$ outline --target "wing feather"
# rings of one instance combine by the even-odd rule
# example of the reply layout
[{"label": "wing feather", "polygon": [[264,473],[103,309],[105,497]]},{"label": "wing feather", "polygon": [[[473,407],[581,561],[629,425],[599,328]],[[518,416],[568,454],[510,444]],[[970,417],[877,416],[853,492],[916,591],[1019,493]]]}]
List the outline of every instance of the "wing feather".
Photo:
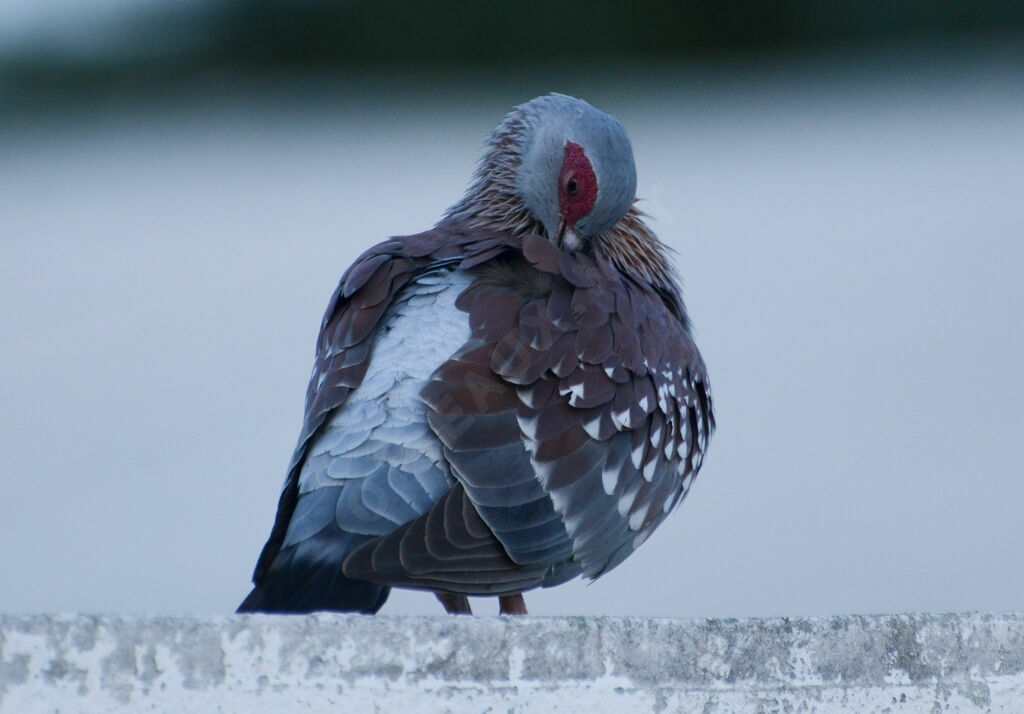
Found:
[{"label": "wing feather", "polygon": [[[402,585],[471,594],[509,594],[559,583],[580,574],[596,578],[626,558],[685,496],[697,473],[715,423],[706,372],[675,296],[670,304],[655,288],[618,273],[597,256],[562,252],[542,237],[476,236],[468,228],[451,228],[387,242],[365,253],[343,277],[324,317],[307,398],[305,419],[279,505],[278,518],[255,572],[257,581],[273,563],[293,514],[302,533],[333,534],[328,499],[351,511],[345,517],[367,525],[342,566],[345,577],[388,585]],[[308,448],[329,417],[365,379],[376,331],[389,307],[412,279],[439,265],[470,272],[472,282],[454,304],[467,315],[471,339],[434,372],[421,392],[431,438],[438,440],[456,483],[445,492],[428,490],[414,475],[427,468],[414,447],[387,446],[388,463],[401,464],[401,469],[375,461],[383,451],[361,429],[333,437],[314,455]],[[296,511],[298,473],[306,459],[343,458],[347,474],[362,473],[363,479],[344,481]],[[414,424],[397,426],[396,444],[412,443],[425,435]],[[339,490],[360,488],[354,503],[338,496]]]},{"label": "wing feather", "polygon": [[655,290],[624,278],[586,256],[565,253],[527,238],[520,252],[508,252],[487,264],[457,302],[473,329],[471,341],[436,371],[422,393],[430,426],[441,441],[458,485],[432,511],[394,533],[364,546],[346,562],[345,574],[394,585],[433,587],[471,594],[509,592],[509,581],[522,588],[554,584],[580,573],[594,578],[621,562],[686,494],[714,422],[703,364],[686,328]]},{"label": "wing feather", "polygon": [[[330,458],[326,454],[310,455],[310,446],[321,433],[331,414],[346,404],[349,395],[363,383],[369,367],[377,329],[390,306],[413,278],[442,266],[457,268],[462,261],[485,261],[508,242],[508,237],[500,234],[483,235],[473,234],[460,225],[451,224],[417,235],[390,239],[372,248],[358,258],[342,277],[328,304],[318,337],[313,369],[307,390],[303,424],[286,474],[273,527],[255,568],[253,579],[257,586],[269,573],[280,553],[300,496],[299,475],[308,458]],[[410,487],[406,478],[402,495],[421,508],[425,505],[420,494]],[[367,438],[365,433],[339,435],[338,439],[357,447]],[[309,506],[310,514],[327,513],[326,501]],[[400,505],[387,509],[389,517],[402,518]],[[421,472],[430,465],[409,463],[410,473]],[[296,558],[293,552],[282,560],[281,568]],[[443,494],[428,494],[432,503]],[[313,526],[307,524],[300,530],[307,534]],[[336,494],[344,490],[345,486],[330,491]],[[376,498],[372,490],[365,497]],[[312,515],[302,515],[308,521]]]}]

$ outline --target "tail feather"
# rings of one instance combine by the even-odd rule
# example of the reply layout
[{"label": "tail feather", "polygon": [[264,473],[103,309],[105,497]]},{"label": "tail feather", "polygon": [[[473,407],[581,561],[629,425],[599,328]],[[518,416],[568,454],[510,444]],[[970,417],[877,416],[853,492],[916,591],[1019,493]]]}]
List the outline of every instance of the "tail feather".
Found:
[{"label": "tail feather", "polygon": [[293,557],[294,553],[282,551],[275,560],[274,565],[260,580],[238,608],[236,612],[290,613],[297,614],[322,611],[357,612],[373,615],[384,605],[390,593],[391,588],[362,580],[351,579],[342,574],[340,563],[333,567],[323,562],[303,562]]}]

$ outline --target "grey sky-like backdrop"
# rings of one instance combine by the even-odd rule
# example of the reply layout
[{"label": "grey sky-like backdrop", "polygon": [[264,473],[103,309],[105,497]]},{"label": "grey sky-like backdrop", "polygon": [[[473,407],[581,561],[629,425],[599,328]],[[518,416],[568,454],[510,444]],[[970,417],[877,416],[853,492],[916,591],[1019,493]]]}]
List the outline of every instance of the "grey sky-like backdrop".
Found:
[{"label": "grey sky-like backdrop", "polygon": [[[388,236],[426,229],[461,195],[487,133],[513,105],[550,90],[577,94],[621,118],[634,143],[641,195],[661,237],[676,250],[688,305],[713,383],[719,426],[700,477],[686,502],[632,558],[593,585],[576,583],[527,596],[534,614],[625,614],[683,616],[809,615],[916,610],[1003,610],[1024,608],[1024,463],[1020,447],[1024,418],[1024,75],[1017,57],[984,49],[940,63],[900,52],[802,60],[566,69],[495,83],[479,75],[335,76],[332,81],[265,82],[7,122],[0,137],[0,611],[231,612],[248,590],[251,569],[272,523],[283,472],[300,425],[303,396],[322,310],[342,271],[364,249]],[[429,595],[395,592],[384,613],[438,613]]]}]

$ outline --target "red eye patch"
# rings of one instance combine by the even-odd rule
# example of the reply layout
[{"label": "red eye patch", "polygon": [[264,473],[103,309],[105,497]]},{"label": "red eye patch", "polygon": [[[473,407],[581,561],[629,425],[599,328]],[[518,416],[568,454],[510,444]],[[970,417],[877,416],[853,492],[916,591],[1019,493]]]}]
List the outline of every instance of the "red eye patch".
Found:
[{"label": "red eye patch", "polygon": [[563,218],[567,227],[572,228],[578,220],[587,215],[592,209],[596,201],[598,190],[596,175],[582,147],[576,143],[568,142],[565,147],[562,167],[559,182],[559,204]]}]

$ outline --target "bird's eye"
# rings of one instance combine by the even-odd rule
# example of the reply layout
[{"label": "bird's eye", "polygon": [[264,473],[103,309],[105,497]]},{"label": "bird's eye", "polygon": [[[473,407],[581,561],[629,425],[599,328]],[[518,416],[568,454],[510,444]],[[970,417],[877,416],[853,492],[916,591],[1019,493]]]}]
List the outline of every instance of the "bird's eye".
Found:
[{"label": "bird's eye", "polygon": [[592,210],[596,202],[598,191],[598,182],[594,171],[582,148],[573,142],[567,142],[560,172],[556,183],[559,207],[566,225],[572,227]]}]

